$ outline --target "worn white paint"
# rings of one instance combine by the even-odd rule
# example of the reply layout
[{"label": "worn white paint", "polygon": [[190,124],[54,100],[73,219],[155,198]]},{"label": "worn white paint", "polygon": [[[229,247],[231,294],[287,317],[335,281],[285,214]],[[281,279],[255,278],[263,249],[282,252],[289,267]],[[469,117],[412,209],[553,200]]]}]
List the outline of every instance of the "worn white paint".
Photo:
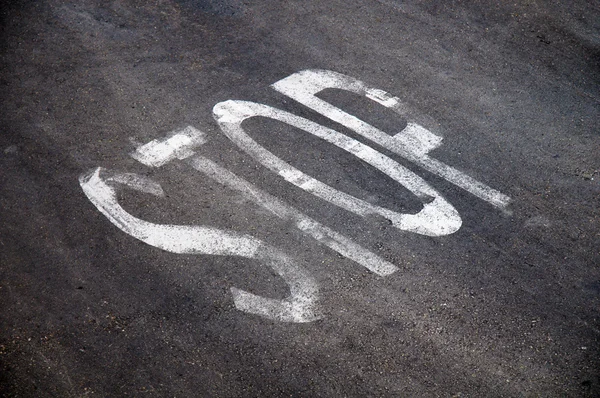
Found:
[{"label": "worn white paint", "polygon": [[205,134],[191,126],[188,126],[180,130],[175,130],[165,138],[154,140],[144,145],[139,147],[130,155],[135,159],[144,164],[151,167],[159,167],[175,159],[183,159],[189,157],[194,153],[192,149],[197,146],[201,145],[206,142]]},{"label": "worn white paint", "polygon": [[[224,133],[237,145],[259,162],[291,183],[331,203],[361,216],[378,215],[387,218],[396,228],[429,236],[442,236],[458,231],[462,222],[457,210],[420,177],[383,154],[343,134],[282,110],[251,102],[230,100],[216,104],[212,112]],[[291,322],[311,322],[321,317],[318,307],[318,287],[312,276],[284,253],[249,235],[202,226],[154,224],[137,218],[125,211],[117,201],[116,186],[123,185],[136,190],[163,197],[164,193],[160,185],[145,177],[130,173],[113,173],[101,168],[96,168],[80,176],[80,183],[89,200],[115,225],[128,234],[150,245],[174,253],[238,256],[255,260],[271,267],[289,286],[290,296],[282,300],[263,297],[235,288],[231,288],[235,305],[240,310],[275,320]],[[252,139],[241,126],[245,119],[258,116],[277,120],[305,131],[349,152],[383,172],[421,199],[424,208],[416,214],[402,214],[369,203],[335,189],[309,176],[280,159]],[[373,88],[358,80],[335,72],[323,70],[304,70],[271,85],[276,90],[455,184],[499,208],[505,209],[511,199],[427,154],[441,145],[442,139],[418,124],[410,123],[393,137],[317,97],[316,93],[329,88],[347,90],[367,97],[406,116],[406,110],[399,99],[382,90]],[[194,149],[207,142],[205,134],[191,126],[171,133],[166,137],[138,147],[130,156],[149,167],[160,167],[176,159],[183,160],[199,171],[273,213],[279,218],[293,222],[305,234],[381,276],[385,276],[397,271],[397,267],[275,197],[269,194],[207,158],[195,154]]]},{"label": "worn white paint", "polygon": [[428,152],[440,145],[442,139],[422,127],[410,122],[404,130],[393,137],[354,116],[347,113],[316,96],[320,91],[331,88],[345,90],[364,96],[394,110],[402,116],[407,117],[406,110],[398,98],[382,90],[373,88],[354,78],[336,72],[325,70],[304,70],[289,76],[273,84],[273,88],[336,122],[349,128],[366,138],[407,159],[501,209],[506,209],[510,201],[509,197],[497,191],[461,172],[429,156]]},{"label": "worn white paint", "polygon": [[[222,130],[233,142],[266,167],[278,174],[289,182],[331,203],[361,216],[380,215],[391,221],[393,226],[399,229],[430,236],[439,236],[451,234],[459,229],[462,222],[459,214],[454,207],[420,177],[390,158],[350,137],[301,117],[266,105],[251,102],[229,100],[215,105],[213,113]],[[404,214],[374,205],[333,188],[311,177],[282,160],[253,140],[244,130],[241,125],[244,120],[256,116],[266,117],[283,122],[307,132],[339,147],[354,155],[378,169],[405,187],[423,201],[423,209],[415,214]]]},{"label": "worn white paint", "polygon": [[338,233],[307,216],[298,210],[279,199],[258,188],[246,180],[238,176],[209,159],[199,156],[194,156],[187,161],[192,167],[225,186],[240,193],[247,199],[261,206],[282,219],[292,221],[296,227],[309,236],[328,247],[379,275],[386,276],[395,272],[398,268],[391,263],[362,247],[343,235]]},{"label": "worn white paint", "polygon": [[[195,156],[187,161],[194,168],[223,185],[242,194],[247,199],[261,206],[274,214],[279,218],[293,222],[301,231],[328,247],[379,275],[384,276],[394,273],[399,268],[357,244],[350,239],[319,223],[283,201],[258,188],[254,185],[212,161],[201,156]],[[184,130],[175,131],[168,134],[171,145],[167,146],[155,144],[165,140],[155,140],[139,147],[130,155],[138,160],[143,158],[143,163],[153,167],[160,167],[166,163],[161,160],[167,157],[164,152],[184,154],[188,157],[194,155],[194,149],[204,143],[197,140],[189,140],[177,135],[187,135],[192,131],[197,136],[205,137],[205,134],[189,126]],[[131,184],[131,177],[128,177],[127,182]],[[183,155],[178,158],[183,160]]]},{"label": "worn white paint", "polygon": [[320,318],[317,306],[318,286],[309,273],[282,252],[251,236],[209,227],[197,226],[155,224],[136,218],[123,209],[117,201],[115,185],[119,184],[153,194],[162,195],[162,190],[158,184],[149,181],[144,177],[129,174],[109,173],[100,167],[82,175],[79,180],[83,191],[93,204],[115,225],[128,234],[148,244],[170,252],[179,253],[239,256],[257,260],[269,266],[283,278],[290,288],[290,297],[280,300],[262,297],[236,288],[231,289],[236,307],[243,311],[276,320],[291,322],[309,322]]}]

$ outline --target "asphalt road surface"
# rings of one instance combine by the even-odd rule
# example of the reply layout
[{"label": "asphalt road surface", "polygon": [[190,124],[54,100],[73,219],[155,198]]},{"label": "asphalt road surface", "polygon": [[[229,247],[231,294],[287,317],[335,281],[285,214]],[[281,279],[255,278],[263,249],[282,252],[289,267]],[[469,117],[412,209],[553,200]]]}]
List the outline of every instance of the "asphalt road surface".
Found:
[{"label": "asphalt road surface", "polygon": [[241,0],[63,1],[8,1],[1,9],[0,228],[0,395],[11,397],[371,396],[428,397],[600,396],[600,4],[595,1],[411,1],[389,0],[245,1]]}]

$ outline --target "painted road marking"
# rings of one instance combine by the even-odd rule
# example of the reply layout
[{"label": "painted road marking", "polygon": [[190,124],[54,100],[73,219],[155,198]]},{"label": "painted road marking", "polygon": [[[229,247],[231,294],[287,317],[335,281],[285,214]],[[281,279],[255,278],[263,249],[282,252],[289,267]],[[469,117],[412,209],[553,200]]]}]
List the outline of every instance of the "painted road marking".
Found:
[{"label": "painted road marking", "polygon": [[[166,139],[158,139],[137,148],[131,156],[146,165],[153,167],[159,167],[167,163],[157,159],[164,159],[167,152],[185,153],[189,158],[186,163],[219,183],[242,194],[245,198],[261,206],[283,220],[289,220],[300,230],[317,241],[344,256],[354,261],[380,276],[386,276],[395,272],[399,268],[357,244],[350,239],[325,226],[304,214],[292,206],[260,189],[251,183],[217,164],[211,160],[198,155],[194,157],[194,150],[206,141],[206,134],[197,130],[191,125],[182,130],[177,130],[167,135],[172,145],[166,147],[160,144]],[[195,137],[204,136],[203,142],[184,137],[188,135]]]},{"label": "painted road marking", "polygon": [[206,141],[206,134],[198,130],[191,126],[188,126],[180,130],[176,130],[168,134],[166,138],[157,139],[137,148],[134,152],[130,154],[133,158],[146,165],[152,167],[159,167],[175,159],[184,159],[194,154],[193,149],[205,143]]},{"label": "painted road marking", "polygon": [[429,151],[440,145],[442,139],[421,126],[411,123],[401,132],[392,137],[373,126],[317,97],[317,93],[329,88],[345,90],[361,95],[373,100],[407,118],[406,110],[399,99],[384,91],[369,86],[365,83],[352,77],[328,70],[303,70],[274,83],[271,87],[278,91],[336,122],[341,124],[370,140],[382,146],[465,190],[499,208],[505,210],[510,202],[509,197],[461,172],[439,161],[428,156]]},{"label": "painted road marking", "polygon": [[[318,307],[318,286],[310,274],[281,251],[251,236],[235,232],[200,226],[155,224],[136,218],[123,209],[118,202],[115,185],[124,185],[130,188],[163,196],[162,188],[154,182],[149,182],[144,177],[130,174],[111,173],[102,168],[96,168],[82,175],[79,180],[83,191],[89,199],[113,224],[126,233],[152,246],[174,253],[219,255],[224,256],[238,256],[253,259],[271,267],[289,286],[291,296],[282,300],[263,297],[235,288],[231,288],[235,306],[240,310],[275,320],[289,322],[310,322],[320,318]],[[129,183],[134,176],[135,182]]]},{"label": "painted road marking", "polygon": [[221,184],[239,192],[247,199],[263,207],[281,219],[293,222],[296,227],[307,235],[333,250],[363,266],[375,274],[382,276],[390,275],[398,270],[396,266],[357,244],[350,239],[307,216],[290,205],[260,189],[209,159],[199,156],[189,158],[189,164],[197,170],[205,174]]},{"label": "painted road marking", "polygon": [[[257,161],[289,182],[326,201],[364,217],[375,214],[388,218],[397,229],[429,236],[442,236],[456,232],[463,223],[457,210],[423,179],[398,163],[372,148],[343,134],[296,115],[265,105],[252,102],[230,100],[216,104],[213,109],[213,116],[227,137]],[[246,257],[271,267],[289,286],[290,296],[282,300],[263,297],[235,288],[231,288],[236,309],[271,319],[290,322],[309,322],[321,318],[318,302],[318,286],[310,274],[283,252],[249,235],[204,226],[155,224],[136,218],[123,209],[117,201],[116,186],[122,186],[159,196],[165,196],[161,186],[145,177],[130,173],[116,173],[97,167],[79,178],[83,191],[93,204],[115,225],[128,234],[148,244],[170,252]],[[242,121],[252,117],[265,117],[280,121],[318,137],[352,154],[386,174],[421,199],[424,208],[416,214],[402,214],[369,203],[335,189],[293,167],[254,141],[242,128]],[[322,70],[305,70],[278,81],[271,87],[314,110],[455,184],[497,207],[506,211],[511,198],[428,156],[430,151],[440,146],[443,139],[417,124],[409,122],[404,130],[393,137],[317,97],[317,93],[328,88],[347,90],[367,97],[403,115],[407,113],[399,99],[384,91],[370,87],[358,80],[335,72]],[[298,229],[319,242],[381,276],[393,274],[398,268],[344,236],[319,223],[283,201],[271,195],[209,159],[194,152],[207,141],[206,134],[189,125],[139,147],[130,156],[149,167],[160,167],[176,159],[183,160],[193,168],[268,210],[281,219],[292,221]]]},{"label": "painted road marking", "polygon": [[[245,101],[229,100],[215,105],[213,113],[223,132],[238,146],[263,165],[296,186],[322,199],[363,217],[375,214],[380,215],[391,221],[394,228],[429,236],[443,236],[457,231],[462,223],[459,212],[435,190],[420,177],[390,158],[350,137],[301,117],[266,105]],[[293,167],[254,141],[244,130],[241,125],[245,119],[260,116],[277,120],[298,128],[337,146],[356,156],[384,173],[409,190],[423,201],[423,209],[415,214],[404,214],[374,205],[333,188]]]}]

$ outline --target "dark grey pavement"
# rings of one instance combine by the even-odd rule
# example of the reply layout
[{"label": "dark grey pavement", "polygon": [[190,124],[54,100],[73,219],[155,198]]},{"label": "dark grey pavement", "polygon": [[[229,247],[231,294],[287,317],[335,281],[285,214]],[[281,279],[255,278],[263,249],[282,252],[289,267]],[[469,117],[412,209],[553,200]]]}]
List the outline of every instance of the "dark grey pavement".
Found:
[{"label": "dark grey pavement", "polygon": [[[148,1],[41,1],[9,1],[1,9],[0,226],[0,395],[12,397],[369,396],[512,397],[519,396],[600,397],[600,3],[592,1],[401,1],[397,0],[243,1],[158,0]],[[455,208],[463,222],[459,230],[444,236],[429,236],[395,228],[384,217],[356,215],[283,180],[226,138],[213,116],[213,106],[229,99],[252,101],[285,110],[340,132],[376,149],[421,177]],[[252,258],[174,253],[147,244],[116,227],[84,194],[78,177],[96,167],[146,176],[163,186],[164,198],[123,188],[117,198],[126,211],[151,223],[208,226],[251,236],[289,256],[307,272],[318,287],[319,320],[305,323],[282,322],[238,310],[232,297],[232,287],[279,300],[289,296],[289,285],[273,270]],[[411,114],[404,118],[366,97],[339,90],[325,90],[318,96],[393,136],[414,121],[444,139],[431,156],[512,198],[507,210],[500,209],[269,87],[272,83],[305,69],[331,69],[399,97]],[[404,213],[418,213],[426,202],[369,164],[314,136],[265,117],[244,121],[244,129],[258,143],[303,172],[368,203]],[[129,156],[138,147],[189,125],[206,133],[208,140],[196,152],[399,268],[392,275],[380,276],[304,234],[291,221],[275,215],[246,196],[211,179],[179,159],[152,169]]]}]

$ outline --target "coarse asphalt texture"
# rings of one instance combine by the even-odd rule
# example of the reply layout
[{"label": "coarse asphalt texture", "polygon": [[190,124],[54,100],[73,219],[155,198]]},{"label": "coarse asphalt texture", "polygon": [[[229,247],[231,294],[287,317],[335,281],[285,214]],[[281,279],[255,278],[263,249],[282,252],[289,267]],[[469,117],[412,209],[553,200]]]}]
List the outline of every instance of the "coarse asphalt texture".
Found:
[{"label": "coarse asphalt texture", "polygon": [[[0,395],[8,397],[272,397],[289,396],[318,397],[600,397],[600,4],[596,1],[523,0],[507,1],[330,0],[280,1],[248,0],[42,0],[4,2],[1,9],[0,116]],[[463,221],[459,230],[446,236],[428,236],[395,228],[382,217],[356,215],[283,180],[225,136],[213,116],[213,106],[227,100],[251,101],[285,110],[367,144],[418,175],[454,206]],[[127,212],[152,223],[208,226],[251,236],[291,257],[317,284],[320,319],[305,323],[284,322],[240,311],[233,302],[231,287],[279,300],[289,296],[290,288],[277,272],[252,258],[172,253],[147,244],[118,228],[88,199],[78,178],[98,166],[112,172],[135,173],[161,184],[164,198],[129,189],[119,190],[118,202]],[[362,95],[327,88],[317,96],[393,136],[414,121],[444,139],[429,155],[512,198],[504,211],[271,88],[272,83],[309,68],[339,72],[398,97],[411,112],[406,118]],[[257,116],[244,122],[244,130],[259,144],[304,173],[368,203],[404,213],[418,213],[424,203],[402,185],[364,161],[304,131],[272,119]],[[295,224],[177,160],[152,168],[129,156],[137,147],[191,125],[208,136],[198,153],[399,268],[394,274],[379,276],[300,231]]]}]

